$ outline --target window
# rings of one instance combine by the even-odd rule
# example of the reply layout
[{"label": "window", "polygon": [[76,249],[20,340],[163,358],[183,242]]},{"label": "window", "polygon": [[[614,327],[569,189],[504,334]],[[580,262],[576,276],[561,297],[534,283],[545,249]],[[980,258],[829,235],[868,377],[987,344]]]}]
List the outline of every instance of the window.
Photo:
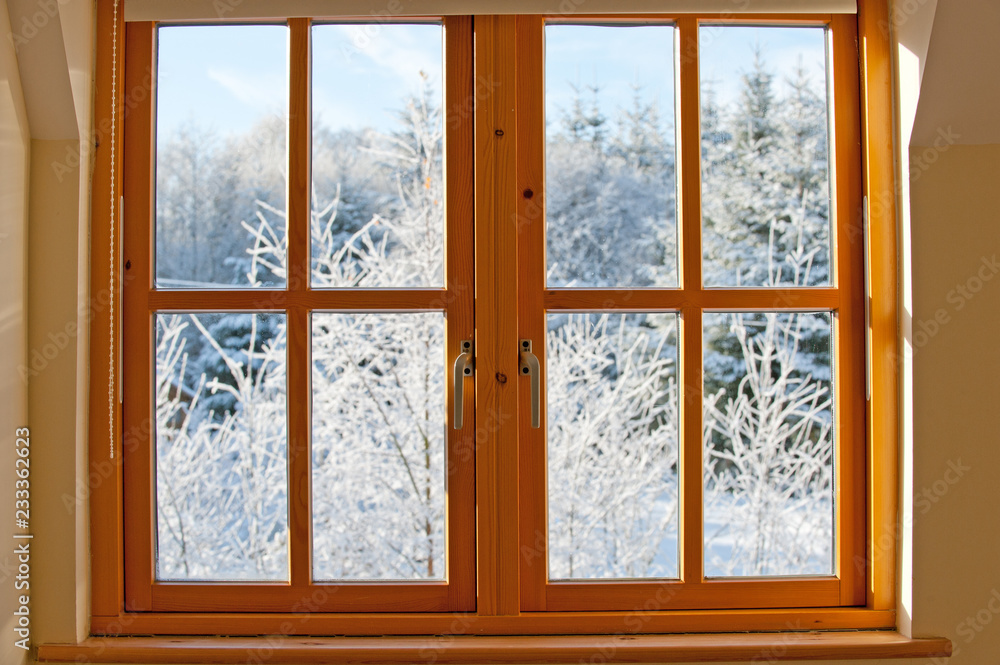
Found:
[{"label": "window", "polygon": [[[893,380],[874,372],[866,400],[865,262],[862,199],[876,177],[859,70],[871,66],[857,46],[875,20],[851,15],[582,15],[405,18],[379,22],[323,18],[205,25],[129,22],[125,34],[123,403],[118,443],[124,462],[121,499],[108,489],[93,504],[123,511],[122,533],[94,519],[103,558],[95,565],[94,632],[248,634],[601,633],[892,627],[892,546],[884,544],[894,429],[867,414],[891,399]],[[890,355],[894,303],[873,306],[872,344]],[[872,241],[873,281],[886,288],[888,234]],[[190,118],[234,129],[231,136],[205,134]],[[210,85],[224,86],[235,101],[222,106]],[[148,76],[155,94],[130,97]],[[358,49],[358,36],[387,45]]]}]

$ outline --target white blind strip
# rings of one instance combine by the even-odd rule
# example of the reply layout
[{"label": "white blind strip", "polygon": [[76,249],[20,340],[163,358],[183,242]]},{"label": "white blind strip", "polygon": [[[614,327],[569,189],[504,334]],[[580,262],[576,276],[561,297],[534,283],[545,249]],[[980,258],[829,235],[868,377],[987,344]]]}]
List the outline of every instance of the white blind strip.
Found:
[{"label": "white blind strip", "polygon": [[638,13],[718,13],[732,15],[755,13],[857,13],[857,0],[128,0],[124,3],[125,21],[187,21],[231,19],[276,19],[290,17],[318,17],[333,18],[338,16],[371,17],[376,20],[394,17],[417,16],[487,14],[560,14],[568,17],[580,13],[594,14],[607,13],[623,14]]}]

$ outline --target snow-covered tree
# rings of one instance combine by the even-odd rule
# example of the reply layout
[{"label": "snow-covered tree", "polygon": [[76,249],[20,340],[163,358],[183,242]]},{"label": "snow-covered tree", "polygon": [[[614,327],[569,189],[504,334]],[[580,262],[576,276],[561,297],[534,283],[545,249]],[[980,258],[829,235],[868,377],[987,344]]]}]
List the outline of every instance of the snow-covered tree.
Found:
[{"label": "snow-covered tree", "polygon": [[[284,326],[262,326],[274,329],[274,335],[265,335],[259,323],[268,316],[245,315],[250,330],[246,349],[239,353],[221,346],[209,330],[205,316],[168,314],[157,317],[156,346],[157,576],[162,579],[285,579],[287,568],[287,442],[285,422]],[[225,366],[230,381],[225,382],[202,375],[194,386],[184,384],[188,359],[183,332],[189,326],[194,327]],[[198,418],[198,401],[204,394],[218,391],[231,395],[235,407],[220,418]]]},{"label": "snow-covered tree", "polygon": [[[319,579],[441,579],[445,574],[445,414],[444,319],[441,313],[313,313],[310,324],[314,573]],[[284,317],[235,315],[163,315],[157,319],[157,471],[159,575],[183,579],[276,579],[285,576],[287,559]],[[556,578],[675,576],[676,572],[677,454],[676,317],[671,314],[568,314],[552,318],[546,341],[547,366],[550,575]],[[705,454],[707,569],[715,574],[794,574],[829,571],[832,533],[832,419],[829,315],[772,313],[705,315]],[[781,89],[759,56],[744,81],[745,92],[734,107],[703,98],[705,272],[708,283],[782,287],[828,283],[830,276],[826,103],[802,71]],[[588,104],[578,94],[562,124],[548,135],[546,207],[550,285],[635,287],[676,285],[676,239],[673,142],[657,111],[636,89],[632,105],[611,119],[602,114],[596,87]],[[444,236],[443,132],[441,114],[427,88],[404,106],[397,133],[314,129],[311,228],[313,288],[404,288],[442,285]],[[224,141],[190,130],[164,148],[158,182],[158,263],[172,279],[255,286],[281,284],[287,273],[284,195],[284,123],[277,121]]]},{"label": "snow-covered tree", "polygon": [[703,96],[703,130],[702,151],[705,282],[713,286],[811,286],[830,283],[830,201],[825,88],[818,91],[801,66],[795,79],[788,82],[789,94],[779,97],[761,51],[757,49],[751,70],[744,75],[740,99],[732,108],[718,107],[710,87]]},{"label": "snow-covered tree", "polygon": [[549,574],[552,579],[577,578],[671,577],[677,575],[677,517],[678,409],[674,356],[669,351],[677,341],[662,333],[667,323],[656,329],[642,322],[643,315],[570,314],[550,328],[547,337],[546,387],[548,408]]},{"label": "snow-covered tree", "polygon": [[620,111],[620,118],[614,126],[600,111],[596,102],[588,110],[577,92],[571,110],[563,116],[560,130],[550,127],[546,148],[546,224],[548,283],[557,286],[600,287],[672,286],[676,284],[676,237],[674,164],[672,142],[665,136],[655,104],[644,102],[639,88],[635,92],[632,109]]},{"label": "snow-covered tree", "polygon": [[[830,382],[815,378],[800,367],[803,357],[801,347],[808,318],[829,318],[825,315],[780,313],[736,314],[711,315],[726,322],[740,349],[742,366],[736,386],[705,395],[705,441],[710,443],[706,451],[706,571],[713,575],[832,574],[833,464],[832,398]],[[711,554],[720,545],[724,553]]]}]

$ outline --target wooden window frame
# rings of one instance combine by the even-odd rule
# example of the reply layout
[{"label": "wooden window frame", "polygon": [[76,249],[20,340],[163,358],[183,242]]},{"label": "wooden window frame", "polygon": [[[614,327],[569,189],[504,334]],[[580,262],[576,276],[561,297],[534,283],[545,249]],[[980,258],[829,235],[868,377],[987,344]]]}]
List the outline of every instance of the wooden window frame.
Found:
[{"label": "wooden window frame", "polygon": [[[446,17],[442,22],[445,50],[455,54],[444,73],[445,104],[460,120],[446,125],[446,247],[444,288],[404,289],[315,289],[311,287],[309,222],[310,210],[311,79],[310,20],[301,18],[288,19],[290,76],[288,116],[288,274],[285,288],[157,289],[153,265],[155,226],[153,191],[155,167],[154,92],[138,101],[124,123],[124,190],[126,203],[124,245],[124,385],[128,387],[122,417],[125,431],[138,430],[156,408],[152,394],[156,313],[179,312],[278,312],[287,315],[287,385],[289,569],[292,577],[286,582],[201,582],[157,581],[154,568],[156,510],[153,432],[141,432],[122,453],[125,474],[139,481],[125,482],[124,525],[133,536],[124,540],[126,610],[137,612],[176,612],[238,607],[247,612],[287,611],[309,598],[313,610],[369,612],[390,609],[401,612],[470,611],[475,607],[474,548],[474,428],[447,429],[448,489],[446,499],[447,551],[444,581],[323,583],[311,581],[312,557],[310,441],[310,312],[438,312],[446,315],[446,352],[450,362],[458,356],[460,340],[473,338],[473,275],[468,257],[472,244],[472,214],[471,121],[460,118],[461,105],[471,94],[471,20],[467,17]],[[136,21],[125,25],[125,90],[135,89],[155,66],[157,25]]]},{"label": "wooden window frame", "polygon": [[[526,535],[513,512],[502,508],[519,502],[517,433],[508,427],[478,443],[475,493],[478,524],[475,560],[476,605],[474,611],[330,612],[308,594],[299,595],[300,612],[288,613],[265,608],[253,613],[185,611],[134,611],[126,603],[125,541],[121,517],[134,497],[125,490],[119,456],[109,461],[109,432],[114,432],[113,448],[119,452],[150,436],[147,428],[123,429],[120,411],[109,411],[107,396],[120,351],[114,332],[121,322],[104,311],[94,317],[91,335],[90,481],[92,598],[90,630],[93,635],[368,635],[658,633],[864,629],[894,629],[895,605],[899,365],[894,154],[892,140],[892,69],[886,0],[859,0],[857,17],[831,19],[857,22],[858,67],[851,82],[860,111],[857,142],[843,148],[860,153],[861,174],[850,200],[874,199],[870,218],[871,398],[864,406],[865,452],[849,462],[863,471],[863,522],[849,562],[841,552],[838,565],[858,570],[851,583],[825,593],[822,607],[796,607],[783,601],[772,607],[753,591],[756,607],[693,609],[703,603],[713,604],[709,588],[694,591],[690,602],[662,601],[658,595],[663,583],[642,586],[647,602],[629,610],[581,611],[573,603],[586,602],[586,594],[544,599],[545,611],[526,611],[522,605],[521,563],[517,545]],[[505,138],[480,130],[473,137],[475,188],[461,194],[476,206],[475,237],[490,241],[475,244],[476,306],[480,313],[477,347],[476,406],[481,418],[502,418],[518,411],[517,391],[497,389],[496,373],[517,376],[518,291],[493,277],[500,263],[517,255],[519,237],[511,219],[534,215],[518,192],[539,181],[539,137],[517,129],[519,113],[538,113],[538,86],[517,76],[514,57],[529,58],[528,48],[515,55],[515,34],[534,18],[508,16],[476,16],[474,70],[467,73],[478,85],[484,72],[501,77],[491,94],[478,99],[474,120],[478,127],[505,128]],[[129,87],[121,54],[128,56],[122,12],[113,12],[113,0],[98,0],[97,35],[110,35],[118,16],[118,44],[103,38],[97,40],[97,147],[93,182],[91,283],[97,288],[117,276],[104,258],[122,231],[114,220],[122,188],[120,168],[111,182],[111,163],[123,164],[122,136],[111,142],[110,114],[113,51],[117,51],[118,117],[132,117],[151,93],[138,72]],[[653,298],[643,306],[641,293],[625,303],[625,309],[684,308],[684,303]],[[532,298],[547,298],[546,307],[575,296],[539,290],[536,260]],[[683,39],[691,40],[693,17],[657,15],[657,19],[674,19]],[[684,442],[682,466],[696,465],[702,445]],[[681,191],[688,205],[701,194],[689,178]],[[690,245],[684,248],[686,279],[699,253]],[[679,81],[682,90],[698,89],[689,68]],[[679,147],[681,164],[700,148],[691,144]],[[855,231],[837,240],[859,247],[863,238]],[[697,113],[696,102],[687,94],[681,114]],[[701,566],[682,556],[683,577]],[[687,204],[681,211],[684,227],[694,223]],[[702,334],[692,318],[685,335]],[[774,304],[773,292],[758,306]],[[764,584],[760,595],[779,591]],[[718,15],[704,18],[723,21],[735,17]],[[683,514],[693,520],[701,506]],[[768,20],[790,20],[782,14]]]},{"label": "wooden window frame", "polygon": [[[634,610],[652,597],[659,606],[681,609],[712,609],[864,606],[863,572],[853,562],[864,558],[864,486],[864,362],[863,243],[853,241],[861,237],[861,189],[856,16],[845,15],[649,16],[639,17],[646,22],[668,22],[676,28],[679,48],[678,187],[679,287],[666,288],[618,289],[604,288],[552,288],[545,285],[544,224],[523,223],[518,232],[519,287],[518,338],[544,339],[546,311],[676,312],[679,316],[682,355],[678,383],[681,387],[679,581],[548,581],[545,555],[522,557],[521,588],[522,607],[530,611]],[[703,569],[703,462],[702,389],[703,313],[722,311],[830,312],[833,325],[836,418],[835,491],[836,501],[834,575],[785,578],[706,578]],[[831,145],[835,201],[831,207],[838,236],[831,241],[831,263],[837,261],[831,286],[787,289],[705,287],[702,277],[702,248],[699,26],[724,25],[821,26],[829,29],[834,96]],[[542,62],[544,24],[609,21],[607,16],[573,16],[569,18],[517,17],[518,191],[544,192],[544,86],[538,63]],[[546,535],[545,429],[532,429],[523,421],[519,432],[520,462],[521,550],[530,551]],[[518,220],[542,219],[540,196],[520,201]],[[535,353],[544,367],[545,345],[541,343]],[[522,398],[520,413],[525,413],[530,403]]]}]

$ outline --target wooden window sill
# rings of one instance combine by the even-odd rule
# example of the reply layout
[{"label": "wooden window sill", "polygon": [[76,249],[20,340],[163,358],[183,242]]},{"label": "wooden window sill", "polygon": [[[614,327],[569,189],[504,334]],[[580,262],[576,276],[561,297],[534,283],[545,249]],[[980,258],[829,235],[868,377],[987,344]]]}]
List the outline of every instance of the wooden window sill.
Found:
[{"label": "wooden window sill", "polygon": [[507,636],[340,637],[310,638],[279,636],[239,637],[92,637],[79,644],[42,644],[38,650],[38,662],[163,663],[268,663],[272,664],[341,663],[535,663],[568,663],[591,662],[622,663],[743,661],[762,662],[815,659],[861,659],[951,656],[951,642],[944,638],[911,639],[891,631],[641,635]]}]

